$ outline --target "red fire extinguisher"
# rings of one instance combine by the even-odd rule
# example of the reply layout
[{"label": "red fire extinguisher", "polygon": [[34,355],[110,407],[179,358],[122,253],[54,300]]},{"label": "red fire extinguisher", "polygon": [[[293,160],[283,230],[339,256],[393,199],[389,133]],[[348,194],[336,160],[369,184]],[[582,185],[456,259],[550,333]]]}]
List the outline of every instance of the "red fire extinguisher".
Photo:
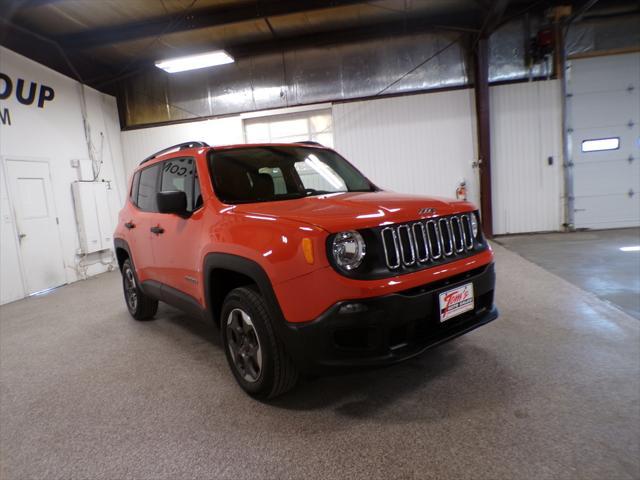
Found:
[{"label": "red fire extinguisher", "polygon": [[466,201],[467,199],[467,192],[466,181],[463,179],[459,184],[457,188],[456,189],[456,199],[458,200],[462,200]]}]

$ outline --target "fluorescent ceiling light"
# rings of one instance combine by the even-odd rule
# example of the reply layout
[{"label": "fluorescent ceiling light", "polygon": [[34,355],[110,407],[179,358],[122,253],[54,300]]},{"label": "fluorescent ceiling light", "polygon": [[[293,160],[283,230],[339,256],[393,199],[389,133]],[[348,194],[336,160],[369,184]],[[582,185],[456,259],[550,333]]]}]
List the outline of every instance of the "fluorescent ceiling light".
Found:
[{"label": "fluorescent ceiling light", "polygon": [[634,245],[636,246],[631,246],[621,247],[620,250],[624,252],[633,252],[640,251],[640,245]]},{"label": "fluorescent ceiling light", "polygon": [[223,50],[218,50],[210,52],[164,60],[156,61],[155,66],[169,73],[173,73],[204,68],[231,63],[235,62],[233,58]]}]

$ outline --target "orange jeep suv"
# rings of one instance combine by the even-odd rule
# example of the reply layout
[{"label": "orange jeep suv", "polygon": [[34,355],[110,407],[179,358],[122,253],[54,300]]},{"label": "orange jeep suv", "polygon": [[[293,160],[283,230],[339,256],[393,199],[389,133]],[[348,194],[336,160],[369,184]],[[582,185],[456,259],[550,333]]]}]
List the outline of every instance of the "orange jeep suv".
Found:
[{"label": "orange jeep suv", "polygon": [[495,278],[492,249],[482,235],[478,211],[471,203],[382,191],[335,151],[312,142],[211,147],[202,142],[190,142],[168,148],[144,160],[132,175],[128,200],[121,211],[115,235],[115,249],[122,274],[125,300],[130,314],[139,321],[153,318],[161,301],[219,325],[226,358],[237,381],[246,392],[260,398],[274,397],[293,387],[300,373],[317,373],[336,367],[368,367],[398,362],[496,319],[498,315],[493,303]]}]

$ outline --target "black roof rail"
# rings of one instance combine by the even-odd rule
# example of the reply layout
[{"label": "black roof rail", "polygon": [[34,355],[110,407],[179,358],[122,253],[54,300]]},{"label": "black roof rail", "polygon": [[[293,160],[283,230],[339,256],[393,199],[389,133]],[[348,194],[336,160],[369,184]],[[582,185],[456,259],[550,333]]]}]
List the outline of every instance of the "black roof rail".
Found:
[{"label": "black roof rail", "polygon": [[302,141],[298,142],[294,142],[294,143],[306,145],[324,147],[321,143],[313,141]]},{"label": "black roof rail", "polygon": [[173,150],[182,150],[191,148],[204,147],[209,147],[208,143],[201,141],[189,141],[191,142],[186,142],[174,145],[161,150],[144,159],[140,164],[141,165],[163,154]]}]

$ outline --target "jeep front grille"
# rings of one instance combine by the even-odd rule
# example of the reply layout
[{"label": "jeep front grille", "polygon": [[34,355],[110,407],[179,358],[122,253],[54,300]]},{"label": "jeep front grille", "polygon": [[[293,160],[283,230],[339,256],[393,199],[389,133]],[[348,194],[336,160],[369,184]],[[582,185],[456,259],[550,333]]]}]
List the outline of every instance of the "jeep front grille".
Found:
[{"label": "jeep front grille", "polygon": [[451,260],[458,256],[466,256],[478,246],[472,234],[470,215],[475,213],[468,213],[419,221],[386,227],[380,231],[386,264],[389,269],[394,270],[398,269],[402,266],[411,267],[417,264],[424,265],[445,260]]}]

